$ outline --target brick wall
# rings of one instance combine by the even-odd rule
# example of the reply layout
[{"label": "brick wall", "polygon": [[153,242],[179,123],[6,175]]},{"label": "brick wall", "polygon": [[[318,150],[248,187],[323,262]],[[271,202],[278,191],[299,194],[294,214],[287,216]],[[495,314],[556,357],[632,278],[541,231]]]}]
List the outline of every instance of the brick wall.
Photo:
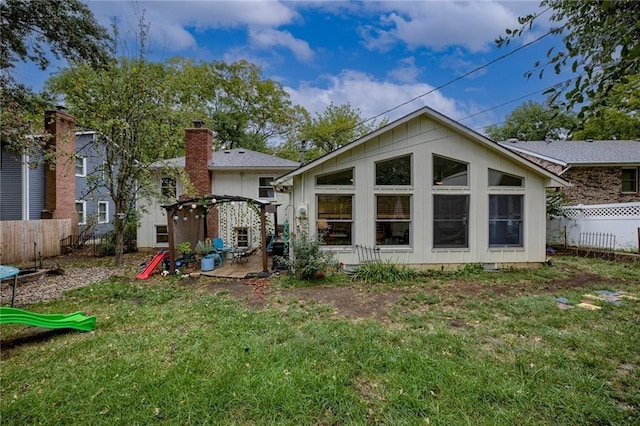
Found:
[{"label": "brick wall", "polygon": [[636,202],[640,201],[640,194],[627,194],[621,192],[622,184],[621,178],[622,174],[622,167],[572,167],[561,176],[570,182],[575,186],[563,189],[569,198],[569,205],[573,205],[582,204],[586,205],[616,203]]},{"label": "brick wall", "polygon": [[45,172],[45,208],[48,212],[42,218],[65,219],[71,219],[73,235],[77,234],[77,216],[75,208],[75,186],[76,182],[75,169],[75,118],[61,110],[51,110],[45,112],[45,131],[49,135],[46,144],[46,151],[51,157]]},{"label": "brick wall", "polygon": [[[194,121],[196,127],[185,129],[185,169],[193,186],[196,191],[196,196],[203,196],[213,194],[212,180],[212,176],[208,166],[213,154],[213,132],[209,129],[200,126],[202,125]],[[213,237],[218,235],[218,210],[214,208],[210,210],[207,220],[208,237]]]}]

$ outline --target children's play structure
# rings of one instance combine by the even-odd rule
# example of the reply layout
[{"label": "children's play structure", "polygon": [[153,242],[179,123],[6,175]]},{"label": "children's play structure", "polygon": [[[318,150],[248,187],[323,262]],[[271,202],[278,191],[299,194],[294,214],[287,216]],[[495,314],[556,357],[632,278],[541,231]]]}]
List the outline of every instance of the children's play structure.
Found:
[{"label": "children's play structure", "polygon": [[39,327],[55,329],[70,328],[86,331],[92,331],[96,325],[96,316],[85,316],[82,312],[78,312],[66,315],[62,314],[44,314],[31,312],[17,308],[7,307],[0,307],[0,324],[5,324],[16,323],[29,325]]},{"label": "children's play structure", "polygon": [[147,279],[154,273],[158,266],[162,265],[165,259],[168,259],[170,256],[168,251],[160,251],[154,255],[154,256],[144,267],[136,276],[137,279]]}]

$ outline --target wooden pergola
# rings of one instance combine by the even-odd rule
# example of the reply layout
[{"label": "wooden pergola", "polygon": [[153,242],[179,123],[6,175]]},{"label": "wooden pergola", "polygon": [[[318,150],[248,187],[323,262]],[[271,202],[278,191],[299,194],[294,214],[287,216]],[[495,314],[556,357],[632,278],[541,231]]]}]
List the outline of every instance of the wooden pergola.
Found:
[{"label": "wooden pergola", "polygon": [[268,272],[267,250],[266,223],[267,206],[271,205],[270,201],[261,200],[238,196],[222,195],[207,195],[207,196],[183,199],[174,204],[161,206],[167,211],[167,223],[170,265],[170,273],[175,273],[175,228],[183,226],[184,222],[190,221],[190,227],[194,223],[192,218],[199,219],[204,225],[196,231],[198,235],[190,236],[190,241],[195,241],[206,238],[208,233],[207,224],[207,218],[210,210],[219,204],[234,202],[244,202],[259,208],[260,220],[260,231],[262,250],[262,258],[263,272]]}]

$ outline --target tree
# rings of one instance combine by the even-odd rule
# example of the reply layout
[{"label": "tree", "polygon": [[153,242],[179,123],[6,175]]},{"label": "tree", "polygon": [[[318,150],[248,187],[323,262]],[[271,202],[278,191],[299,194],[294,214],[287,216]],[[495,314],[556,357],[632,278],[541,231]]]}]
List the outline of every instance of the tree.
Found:
[{"label": "tree", "polygon": [[384,120],[379,124],[374,121],[366,124],[362,117],[359,109],[351,107],[349,103],[337,106],[332,102],[322,113],[318,113],[312,118],[308,112],[303,111],[301,123],[288,141],[279,148],[277,152],[279,156],[297,160],[303,150],[305,161],[310,161],[320,156],[333,151],[369,133],[377,127],[384,125],[388,121]]},{"label": "tree", "polygon": [[577,128],[577,121],[574,115],[570,113],[566,113],[545,105],[532,101],[528,101],[515,109],[507,116],[502,126],[492,125],[485,128],[486,134],[492,139],[498,141],[513,138],[520,140],[544,140],[548,139],[563,140],[570,138],[572,133]]},{"label": "tree", "polygon": [[606,97],[598,95],[594,101],[598,106],[599,115],[591,116],[586,119],[581,130],[574,132],[574,139],[614,140],[631,139],[640,139],[640,73],[628,78],[629,82],[625,84],[621,83],[614,86]]},{"label": "tree", "polygon": [[[552,96],[552,101],[569,110],[582,104],[579,116],[597,114],[598,104],[593,102],[584,104],[588,99],[592,100],[600,96],[606,96],[616,84],[626,84],[629,75],[637,74],[640,70],[640,4],[637,0],[589,1],[542,0],[539,5],[543,12],[518,18],[520,27],[513,29],[507,29],[505,38],[501,36],[495,41],[499,47],[508,45],[511,40],[522,37],[547,10],[551,11],[550,21],[556,24],[549,33],[562,37],[564,48],[548,50],[547,55],[548,62],[541,66],[541,60],[535,63],[534,68],[542,67],[538,73],[541,78],[548,64],[557,74],[568,67],[574,72],[584,70],[574,81],[549,90]],[[564,93],[565,101],[560,101],[559,96]],[[530,77],[534,71],[529,71],[525,76]]]},{"label": "tree", "polygon": [[283,139],[294,129],[300,113],[300,107],[293,106],[288,94],[278,82],[263,78],[261,68],[244,60],[232,63],[217,61],[209,63],[196,63],[190,60],[178,58],[170,61],[170,66],[185,76],[180,83],[175,86],[180,88],[177,94],[181,104],[189,104],[191,109],[203,112],[210,121],[207,125],[216,132],[218,142],[225,148],[233,148],[242,147],[262,152],[268,152],[270,142]]},{"label": "tree", "polygon": [[[103,167],[95,170],[94,176],[87,177],[90,188],[105,187],[115,204],[114,230],[116,235],[115,248],[116,265],[121,265],[123,259],[124,235],[127,218],[135,212],[137,200],[145,196],[151,196],[154,188],[150,185],[153,171],[149,165],[155,160],[172,157],[181,151],[183,140],[183,131],[188,121],[176,106],[174,96],[172,70],[163,64],[151,63],[142,58],[121,58],[97,70],[85,64],[68,67],[47,82],[47,88],[54,94],[63,94],[70,113],[75,116],[79,126],[97,131],[96,146],[104,155]],[[118,213],[126,213],[124,218]]]},{"label": "tree", "polygon": [[49,99],[34,94],[30,88],[18,83],[11,72],[18,61],[31,61],[44,71],[49,65],[49,54],[58,59],[64,58],[78,62],[86,62],[94,66],[106,63],[111,55],[108,47],[110,38],[106,29],[98,25],[90,11],[84,3],[78,0],[2,0],[0,4],[0,102],[2,106],[2,116],[0,138],[15,149],[27,148],[25,134],[31,133],[29,117],[40,113]]}]

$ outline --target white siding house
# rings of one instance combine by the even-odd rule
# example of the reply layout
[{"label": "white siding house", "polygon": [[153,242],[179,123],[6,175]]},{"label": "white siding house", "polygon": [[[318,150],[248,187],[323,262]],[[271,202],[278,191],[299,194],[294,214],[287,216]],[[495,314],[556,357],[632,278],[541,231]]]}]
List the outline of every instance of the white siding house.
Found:
[{"label": "white siding house", "polygon": [[[210,194],[237,196],[269,201],[278,206],[276,215],[272,215],[267,225],[269,232],[275,231],[273,219],[277,219],[278,225],[282,225],[285,218],[285,209],[289,202],[289,194],[276,192],[271,183],[277,177],[298,167],[299,163],[270,155],[240,148],[214,152],[208,166],[211,176]],[[159,174],[156,183],[159,188],[163,188],[167,197],[142,206],[143,213],[138,231],[138,248],[163,248],[168,246],[166,211],[160,205],[176,203],[176,196],[186,193],[183,184],[172,176]],[[238,231],[243,240],[240,244],[245,244],[244,237],[248,238],[248,244],[255,246],[260,244],[259,217],[246,203],[227,203],[216,207],[218,211],[217,236],[221,237],[229,244],[238,245]],[[157,164],[181,168],[185,168],[185,157],[179,157]],[[175,191],[170,190],[173,184]]]},{"label": "white siding house", "polygon": [[346,264],[358,264],[356,244],[379,248],[383,259],[410,265],[446,265],[469,263],[498,264],[517,264],[540,263],[545,262],[546,187],[569,185],[565,180],[513,153],[490,140],[429,108],[425,107],[297,169],[278,178],[275,185],[289,191],[293,208],[288,210],[288,220],[296,225],[295,230],[308,228],[311,235],[322,235],[325,249],[335,251],[338,260]]}]

